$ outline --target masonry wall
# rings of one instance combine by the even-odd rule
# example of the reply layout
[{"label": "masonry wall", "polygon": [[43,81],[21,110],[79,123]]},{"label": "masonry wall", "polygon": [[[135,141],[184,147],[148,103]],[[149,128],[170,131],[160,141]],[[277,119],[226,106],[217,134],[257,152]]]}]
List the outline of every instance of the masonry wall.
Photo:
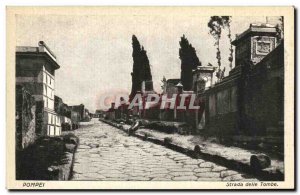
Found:
[{"label": "masonry wall", "polygon": [[208,106],[206,110],[206,122],[205,131],[209,134],[221,136],[239,135],[258,136],[279,135],[283,135],[284,107],[284,56],[283,44],[281,44],[261,61],[255,65],[251,64],[243,65],[241,69],[241,74],[235,77],[231,75],[228,78],[207,91],[205,93]]},{"label": "masonry wall", "polygon": [[254,66],[249,74],[245,79],[243,86],[243,99],[244,105],[243,112],[244,114],[242,124],[246,127],[247,133],[254,133],[258,135],[262,134],[267,135],[269,130],[274,131],[283,135],[284,107],[284,57],[283,44],[281,44],[269,55],[261,61],[261,62]]},{"label": "masonry wall", "polygon": [[26,148],[35,141],[36,137],[36,104],[34,99],[32,96],[23,86],[17,85],[16,88],[16,149],[18,150],[22,150]]},{"label": "masonry wall", "polygon": [[206,132],[210,134],[223,136],[227,135],[238,134],[239,128],[239,114],[237,104],[238,106],[238,95],[237,91],[238,87],[238,80],[231,80],[226,85],[213,88],[206,93],[206,116],[206,124],[205,128]]}]

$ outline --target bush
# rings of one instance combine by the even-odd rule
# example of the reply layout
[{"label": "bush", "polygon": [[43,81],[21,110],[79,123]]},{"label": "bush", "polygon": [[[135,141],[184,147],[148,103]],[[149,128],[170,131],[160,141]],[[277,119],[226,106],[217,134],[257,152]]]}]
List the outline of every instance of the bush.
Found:
[{"label": "bush", "polygon": [[29,147],[22,151],[17,152],[16,157],[17,167],[16,165],[17,180],[50,180],[54,179],[53,175],[49,174],[48,168],[52,166],[56,166],[64,163],[65,152],[69,152],[68,151],[65,144],[73,144],[77,146],[79,139],[72,134],[68,134],[64,136],[54,137],[43,137],[39,138],[36,142]]},{"label": "bush", "polygon": [[68,123],[62,123],[61,127],[62,125],[62,131],[70,131],[72,129],[70,124]]}]

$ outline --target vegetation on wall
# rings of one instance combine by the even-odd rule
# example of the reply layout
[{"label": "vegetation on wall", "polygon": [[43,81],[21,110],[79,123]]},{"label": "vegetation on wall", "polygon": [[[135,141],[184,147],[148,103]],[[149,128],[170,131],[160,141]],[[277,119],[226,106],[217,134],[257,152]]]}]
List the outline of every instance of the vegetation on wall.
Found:
[{"label": "vegetation on wall", "polygon": [[[208,26],[210,30],[209,33],[213,36],[215,40],[215,44],[217,52],[216,53],[216,57],[218,65],[218,69],[216,73],[216,77],[218,78],[218,81],[222,80],[224,76],[226,68],[224,67],[222,71],[221,66],[221,60],[220,41],[222,32],[223,31],[221,30],[226,28],[228,30],[228,34],[227,36],[229,39],[230,43],[232,42],[231,30],[230,26],[231,20],[231,16],[212,16],[210,19],[209,23],[208,21]],[[229,49],[230,53],[228,58],[229,64],[230,69],[232,69],[233,54],[233,49],[231,43],[229,47]]]}]

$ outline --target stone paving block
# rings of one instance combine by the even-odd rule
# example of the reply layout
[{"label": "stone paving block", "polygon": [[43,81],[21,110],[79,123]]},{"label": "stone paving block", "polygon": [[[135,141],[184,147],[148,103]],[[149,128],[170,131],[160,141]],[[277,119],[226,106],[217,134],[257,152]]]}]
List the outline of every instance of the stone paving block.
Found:
[{"label": "stone paving block", "polygon": [[99,175],[101,175],[107,178],[128,178],[128,175],[126,175],[122,173],[118,174],[119,173],[102,173]]},{"label": "stone paving block", "polygon": [[199,178],[198,177],[197,181],[222,181],[222,179],[220,178],[201,178],[203,177]]},{"label": "stone paving block", "polygon": [[200,163],[199,166],[201,168],[211,168],[216,164],[209,162],[202,162],[204,163]]},{"label": "stone paving block", "polygon": [[141,173],[137,173],[133,172],[135,173],[127,173],[129,177],[145,177],[149,175],[150,174]]},{"label": "stone paving block", "polygon": [[142,177],[131,177],[130,176],[129,181],[148,181],[152,179],[148,177],[144,177],[140,176]]},{"label": "stone paving block", "polygon": [[78,149],[90,149],[90,147],[86,145],[80,145],[79,144]]},{"label": "stone paving block", "polygon": [[176,161],[180,161],[190,159],[190,157],[186,156],[182,156],[178,157],[175,157],[174,160]]},{"label": "stone paving block", "polygon": [[227,170],[227,168],[222,166],[214,166],[212,170],[214,172],[219,172]]},{"label": "stone paving block", "polygon": [[210,168],[199,168],[192,170],[196,173],[210,172],[213,170]]},{"label": "stone paving block", "polygon": [[199,165],[183,165],[183,169],[186,168],[193,170],[199,167],[197,166]]},{"label": "stone paving block", "polygon": [[197,165],[205,161],[198,159],[190,159],[188,160],[182,161],[183,164],[188,165]]},{"label": "stone paving block", "polygon": [[86,173],[84,176],[88,178],[95,179],[104,179],[105,177],[97,173]]},{"label": "stone paving block", "polygon": [[198,179],[196,176],[190,175],[192,176],[177,176],[172,178],[172,180],[177,181],[194,181]]},{"label": "stone paving block", "polygon": [[75,171],[81,173],[91,173],[99,171],[99,168],[90,166],[88,167],[77,166],[72,169]]},{"label": "stone paving block", "polygon": [[122,174],[122,172],[118,170],[103,169],[102,169],[96,173],[105,174]]},{"label": "stone paving block", "polygon": [[237,174],[235,175],[231,175],[224,178],[223,177],[223,181],[239,181],[244,179],[244,176],[243,178],[241,174]]},{"label": "stone paving block", "polygon": [[153,178],[163,178],[161,177],[166,178],[170,178],[172,177],[168,174],[164,173],[151,173],[147,176]]},{"label": "stone paving block", "polygon": [[244,178],[239,181],[246,182],[258,182],[259,180],[255,178]]},{"label": "stone paving block", "polygon": [[190,176],[195,174],[192,172],[170,172],[170,175],[177,176]]},{"label": "stone paving block", "polygon": [[128,178],[103,178],[105,179],[101,179],[101,181],[128,181]]},{"label": "stone paving block", "polygon": [[198,173],[194,174],[198,177],[203,178],[220,178],[220,173],[216,172],[200,172],[202,173]]},{"label": "stone paving block", "polygon": [[222,178],[233,175],[238,174],[238,172],[236,171],[230,170],[226,170],[221,172],[221,176]]},{"label": "stone paving block", "polygon": [[175,172],[190,172],[193,170],[190,168],[171,168],[167,170],[170,170],[168,171]]},{"label": "stone paving block", "polygon": [[152,178],[151,181],[169,181],[172,179],[170,178],[159,177],[155,178]]},{"label": "stone paving block", "polygon": [[161,173],[165,173],[166,174],[170,172],[166,169],[165,170],[157,171],[152,171],[149,173],[156,174]]}]

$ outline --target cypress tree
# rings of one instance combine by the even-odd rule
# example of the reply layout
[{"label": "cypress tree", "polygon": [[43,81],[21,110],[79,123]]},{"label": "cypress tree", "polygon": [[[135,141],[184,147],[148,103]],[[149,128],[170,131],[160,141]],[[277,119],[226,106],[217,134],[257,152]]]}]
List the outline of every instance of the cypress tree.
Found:
[{"label": "cypress tree", "polygon": [[195,48],[191,45],[185,36],[184,34],[181,38],[180,43],[179,41],[180,47],[179,52],[179,56],[181,60],[181,80],[183,87],[184,90],[191,90],[192,88],[192,81],[193,83],[192,76],[192,70],[196,68],[198,67],[196,66],[201,66],[201,62],[200,62],[198,57],[197,56]]},{"label": "cypress tree", "polygon": [[[132,78],[132,87],[130,97],[133,98],[137,91],[141,91],[143,81],[152,81],[152,78],[150,65],[146,50],[143,49],[145,48],[141,46],[136,36],[134,34],[132,37],[132,43],[133,51],[132,55],[133,59],[133,70],[131,74]],[[153,90],[153,86],[149,86],[152,88]]]},{"label": "cypress tree", "polygon": [[[142,69],[141,80],[144,81],[152,81],[152,77],[150,65],[146,50],[145,51],[143,46],[141,52]],[[151,86],[148,86],[148,90],[153,90],[153,85],[151,82]]]},{"label": "cypress tree", "polygon": [[141,47],[139,42],[136,36],[134,34],[132,37],[132,46],[133,50],[132,54],[133,60],[133,70],[131,74],[132,78],[132,88],[131,92],[130,97],[134,97],[134,96],[138,90],[139,90],[141,86],[140,85],[140,66],[139,68],[140,60],[140,55]]}]

